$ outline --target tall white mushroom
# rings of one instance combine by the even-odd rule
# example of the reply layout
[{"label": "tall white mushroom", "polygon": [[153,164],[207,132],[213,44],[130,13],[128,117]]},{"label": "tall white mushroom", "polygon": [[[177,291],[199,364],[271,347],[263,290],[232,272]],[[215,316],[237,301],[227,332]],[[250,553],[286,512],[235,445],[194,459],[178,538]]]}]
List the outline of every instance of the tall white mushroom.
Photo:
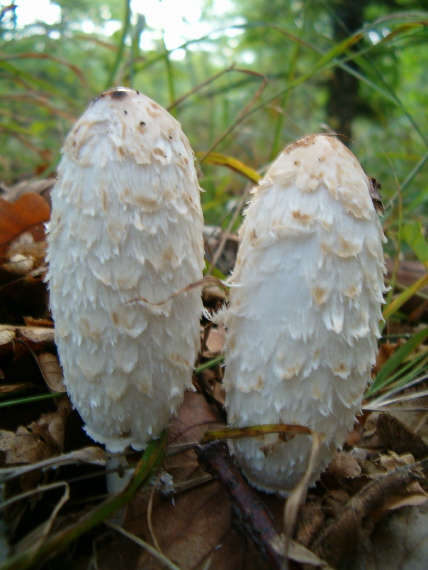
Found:
[{"label": "tall white mushroom", "polygon": [[48,228],[50,301],[56,329],[56,338],[66,386],[73,403],[84,420],[87,433],[96,441],[105,444],[109,451],[121,451],[128,445],[139,451],[165,428],[182,400],[185,389],[191,386],[192,370],[199,346],[199,319],[202,309],[200,290],[190,290],[156,306],[203,275],[203,221],[197,177],[191,148],[177,121],[163,108],[140,92],[120,87],[106,92],[96,98],[76,124],[66,140],[56,185],[52,194],[52,217]]},{"label": "tall white mushroom", "polygon": [[[279,423],[304,425],[324,435],[319,462],[312,478],[312,484],[342,445],[360,407],[375,359],[384,288],[383,232],[371,196],[377,192],[352,153],[336,139],[329,136],[311,135],[287,147],[275,161],[255,191],[240,232],[241,242],[235,269],[231,278],[230,306],[225,315],[227,330],[226,369],[224,382],[229,420],[232,426]],[[311,449],[311,436],[297,436],[287,442],[273,434],[262,437],[234,440],[230,445],[248,480],[257,488],[286,495],[303,475]]]}]

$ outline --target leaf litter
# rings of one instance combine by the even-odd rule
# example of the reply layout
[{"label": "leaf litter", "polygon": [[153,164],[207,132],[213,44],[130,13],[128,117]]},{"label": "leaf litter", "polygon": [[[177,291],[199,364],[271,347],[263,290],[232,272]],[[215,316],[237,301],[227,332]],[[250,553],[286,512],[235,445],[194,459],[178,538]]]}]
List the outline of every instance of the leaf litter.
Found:
[{"label": "leaf litter", "polygon": [[[53,340],[54,332],[48,309],[48,295],[43,281],[45,245],[43,223],[48,219],[49,207],[44,198],[20,191],[17,201],[2,200],[0,211],[2,257],[0,271],[0,405],[23,400],[15,398],[24,391],[26,402],[2,408],[0,427],[1,488],[11,550],[0,568],[10,568],[8,560],[24,569],[33,555],[49,567],[67,559],[67,568],[82,568],[94,563],[105,570],[123,564],[132,569],[178,568],[185,569],[282,568],[288,563],[283,544],[294,567],[338,567],[355,568],[348,555],[354,548],[367,569],[383,567],[376,560],[376,539],[388,558],[388,537],[397,550],[397,534],[403,533],[403,523],[419,529],[426,516],[427,428],[426,414],[421,412],[381,413],[369,411],[371,402],[388,402],[392,393],[403,400],[394,403],[402,410],[409,398],[417,399],[426,389],[424,354],[427,350],[426,322],[425,289],[419,290],[400,307],[409,320],[390,323],[386,333],[396,335],[380,345],[376,372],[380,375],[375,394],[369,396],[366,411],[348,439],[344,451],[338,452],[315,488],[307,489],[304,478],[287,501],[249,488],[232,461],[221,439],[230,436],[253,436],[275,426],[249,426],[236,435],[226,431],[221,361],[225,334],[220,325],[208,325],[195,382],[196,392],[188,392],[177,416],[170,424],[167,452],[150,483],[151,462],[144,463],[140,482],[134,479],[121,497],[106,498],[104,478],[107,455],[83,433],[81,422],[66,396]],[[407,288],[424,277],[424,265],[406,262],[400,264],[396,281]],[[224,271],[229,271],[237,239],[211,228],[210,256],[215,257],[215,245],[231,243]],[[202,294],[207,308],[214,311],[224,301],[225,291],[209,283]],[[127,506],[121,526],[100,524],[120,506]],[[394,555],[404,561],[401,567],[422,567],[418,559],[402,550]],[[299,427],[282,425],[275,428],[286,437],[299,437]],[[129,469],[141,464],[138,453],[128,455]],[[404,378],[415,369],[420,373],[420,381]],[[269,521],[267,536],[259,529],[263,520]],[[404,546],[416,543],[407,530]],[[155,446],[154,465],[164,453]],[[79,537],[95,527],[87,541]],[[228,471],[238,477],[231,486]],[[400,422],[403,413],[414,422]],[[44,192],[52,182],[37,186]],[[425,549],[418,548],[419,556],[425,556]],[[242,505],[240,492],[247,498]]]}]

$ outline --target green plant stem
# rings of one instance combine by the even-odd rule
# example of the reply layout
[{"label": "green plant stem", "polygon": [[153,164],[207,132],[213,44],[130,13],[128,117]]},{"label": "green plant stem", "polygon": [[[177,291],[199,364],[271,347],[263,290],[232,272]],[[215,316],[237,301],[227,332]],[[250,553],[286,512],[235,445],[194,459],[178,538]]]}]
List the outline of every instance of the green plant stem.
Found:
[{"label": "green plant stem", "polygon": [[104,90],[112,87],[124,56],[125,46],[125,42],[129,32],[131,24],[131,0],[125,0],[125,13],[120,42],[117,53],[116,58],[110,73],[106,82]]},{"label": "green plant stem", "polygon": [[194,372],[197,375],[203,371],[207,369],[211,368],[223,362],[224,360],[224,355],[221,355],[197,367]]},{"label": "green plant stem", "polygon": [[5,408],[11,406],[32,403],[38,401],[47,400],[67,395],[66,392],[58,392],[56,393],[43,394],[41,395],[28,397],[19,399],[9,400],[0,403],[0,408]]},{"label": "green plant stem", "polygon": [[175,93],[173,70],[172,64],[170,58],[170,53],[167,49],[165,43],[163,35],[162,37],[162,45],[163,49],[166,68],[167,83],[168,87],[169,101],[169,112],[174,116],[176,116],[176,109],[172,107],[172,105],[176,98]]},{"label": "green plant stem", "polygon": [[154,470],[160,466],[165,453],[167,441],[167,431],[164,431],[160,439],[150,442],[143,456],[137,465],[132,478],[127,487],[119,494],[113,496],[82,516],[77,524],[70,526],[48,538],[37,550],[29,549],[10,558],[0,565],[0,570],[25,570],[35,565],[45,561],[50,557],[58,553],[83,534],[114,514],[128,503],[135,493],[149,478]]}]

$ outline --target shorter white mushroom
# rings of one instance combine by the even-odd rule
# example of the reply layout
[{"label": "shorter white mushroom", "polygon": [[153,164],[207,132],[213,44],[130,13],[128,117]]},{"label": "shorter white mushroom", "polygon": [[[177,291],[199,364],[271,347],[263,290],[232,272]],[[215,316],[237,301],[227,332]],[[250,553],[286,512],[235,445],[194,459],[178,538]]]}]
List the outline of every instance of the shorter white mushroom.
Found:
[{"label": "shorter white mushroom", "polygon": [[[235,269],[231,278],[230,306],[225,315],[227,330],[226,369],[224,383],[230,426],[243,426],[261,424],[300,424],[324,435],[319,461],[312,478],[313,484],[343,442],[359,410],[375,359],[384,288],[383,232],[371,196],[375,190],[355,157],[341,142],[331,136],[311,135],[289,146],[280,154],[256,189],[240,231],[241,241]],[[274,434],[260,437],[234,440],[230,446],[245,475],[254,486],[269,492],[289,493],[303,475],[311,449],[311,436],[297,436],[287,442]]]},{"label": "shorter white mushroom", "polygon": [[197,177],[191,148],[177,121],[164,109],[140,92],[121,87],[105,92],[92,103],[67,137],[55,187],[52,193],[52,217],[48,228],[50,301],[56,329],[56,338],[66,386],[73,403],[84,420],[86,432],[96,441],[105,444],[109,451],[122,451],[129,445],[140,451],[164,429],[181,402],[185,389],[191,387],[192,370],[199,347],[199,320],[202,309],[200,290],[189,290],[168,300],[175,293],[201,278],[203,265],[203,222]]}]

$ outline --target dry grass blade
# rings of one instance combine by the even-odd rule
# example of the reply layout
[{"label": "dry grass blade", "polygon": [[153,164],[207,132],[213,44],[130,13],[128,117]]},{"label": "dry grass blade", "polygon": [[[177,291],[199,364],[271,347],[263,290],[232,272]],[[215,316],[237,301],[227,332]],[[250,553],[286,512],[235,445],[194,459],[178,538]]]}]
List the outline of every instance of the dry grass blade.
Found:
[{"label": "dry grass blade", "polygon": [[254,95],[250,101],[239,114],[236,119],[228,129],[218,137],[200,160],[201,164],[217,146],[235,129],[235,127],[249,115],[251,111],[254,111],[254,105],[256,101],[260,98],[263,92],[267,85],[268,81],[264,74],[249,70],[245,69],[233,69],[235,71],[262,78],[262,82]]},{"label": "dry grass blade", "polygon": [[128,532],[121,527],[109,521],[104,521],[104,524],[123,535],[146,550],[154,557],[166,567],[171,570],[182,570],[174,564],[160,552],[154,548],[146,542],[134,535]]},{"label": "dry grass blade", "polygon": [[304,426],[281,424],[268,424],[264,425],[249,426],[242,428],[226,428],[210,429],[206,431],[201,441],[201,444],[205,444],[216,440],[229,439],[235,439],[245,437],[255,437],[272,433],[280,433],[296,435],[311,435],[313,432],[308,428]]},{"label": "dry grass blade", "polygon": [[225,74],[231,71],[235,70],[235,65],[233,64],[227,68],[222,70],[216,74],[210,77],[193,88],[181,97],[172,102],[167,108],[170,113],[172,109],[177,107],[187,99],[194,94],[198,92],[206,86],[213,82],[220,77]]},{"label": "dry grass blade", "polygon": [[63,495],[55,507],[49,519],[45,524],[43,528],[42,533],[39,540],[34,543],[32,548],[35,553],[39,547],[40,548],[46,539],[50,532],[53,526],[55,520],[60,510],[65,503],[69,500],[70,496],[70,489],[68,484],[65,481],[63,484],[65,488]]},{"label": "dry grass blade", "polygon": [[[396,394],[400,392],[405,389],[408,389],[415,386],[428,379],[428,374],[425,374],[409,382],[404,385],[400,385],[392,389],[378,397],[370,401],[367,405],[363,405],[363,410],[376,410],[385,404],[385,402],[391,398]],[[416,396],[421,392],[416,392],[415,395]]]},{"label": "dry grass blade", "polygon": [[166,430],[159,440],[154,441],[149,444],[143,456],[139,462],[128,485],[121,493],[114,495],[80,517],[77,523],[69,526],[48,537],[37,550],[30,548],[9,558],[0,566],[0,570],[25,570],[43,562],[64,549],[72,542],[89,530],[111,516],[126,505],[141,486],[151,475],[154,469],[158,468],[163,459],[166,447],[167,435]]},{"label": "dry grass blade", "polygon": [[156,489],[159,483],[159,476],[158,476],[151,492],[147,512],[147,520],[150,533],[151,536],[156,549],[161,556],[165,558],[165,556],[161,548],[156,536],[152,522],[153,505],[153,501]]},{"label": "dry grass blade", "polygon": [[32,471],[54,467],[61,465],[83,462],[102,466],[106,465],[107,461],[105,451],[98,447],[92,446],[47,459],[30,465],[21,466],[6,468],[0,470],[0,483],[5,482],[22,476]]},{"label": "dry grass blade", "polygon": [[235,207],[235,211],[229,223],[226,231],[222,235],[220,243],[213,257],[211,264],[207,273],[208,276],[213,272],[215,267],[217,263],[220,258],[228,239],[229,234],[232,229],[235,222],[244,205],[246,198],[247,200],[249,190],[248,185],[239,202]]},{"label": "dry grass blade", "polygon": [[215,277],[210,276],[206,276],[199,280],[194,282],[179,290],[174,293],[166,299],[162,301],[157,303],[153,303],[142,297],[132,299],[124,304],[128,304],[134,302],[143,302],[148,304],[152,306],[160,306],[167,303],[167,302],[176,297],[191,290],[208,285],[217,285],[224,289],[225,287],[221,280]]},{"label": "dry grass blade", "polygon": [[12,497],[4,502],[0,503],[0,510],[8,508],[12,505],[20,501],[41,493],[62,487],[68,485],[62,481],[60,482],[54,483],[37,487],[37,488],[31,490]]},{"label": "dry grass blade", "polygon": [[428,396],[428,390],[422,390],[424,391],[417,392],[410,394],[405,395],[394,398],[386,399],[380,402],[376,403],[372,403],[369,405],[364,407],[365,410],[373,411],[377,411],[381,410],[385,407],[391,405],[391,404],[400,402],[401,403],[421,398]]},{"label": "dry grass blade", "polygon": [[305,472],[303,476],[288,498],[285,505],[284,512],[284,558],[282,570],[288,570],[288,563],[291,540],[295,530],[298,513],[300,506],[305,502],[309,485],[318,460],[322,439],[322,434],[312,431],[312,445],[311,452]]}]

